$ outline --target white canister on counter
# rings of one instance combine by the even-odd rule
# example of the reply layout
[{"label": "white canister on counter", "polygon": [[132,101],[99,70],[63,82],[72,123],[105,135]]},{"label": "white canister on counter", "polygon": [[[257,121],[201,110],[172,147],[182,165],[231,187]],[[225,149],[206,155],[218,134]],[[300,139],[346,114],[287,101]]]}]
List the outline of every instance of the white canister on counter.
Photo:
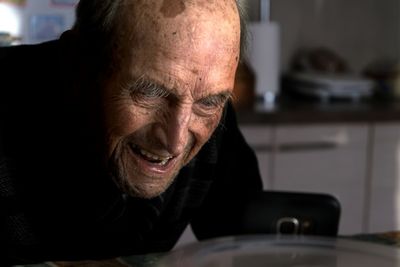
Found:
[{"label": "white canister on counter", "polygon": [[248,61],[254,71],[256,76],[255,81],[256,79],[256,95],[263,98],[267,102],[274,102],[275,98],[279,93],[280,89],[280,33],[279,24],[272,22],[255,22],[248,25],[249,34]]}]

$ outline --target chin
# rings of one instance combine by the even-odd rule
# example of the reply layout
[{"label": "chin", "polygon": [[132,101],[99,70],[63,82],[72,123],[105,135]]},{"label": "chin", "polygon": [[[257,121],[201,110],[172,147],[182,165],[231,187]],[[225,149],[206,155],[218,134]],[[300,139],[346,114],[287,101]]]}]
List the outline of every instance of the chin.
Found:
[{"label": "chin", "polygon": [[169,163],[163,167],[158,167],[155,163],[148,162],[133,152],[130,146],[125,146],[121,143],[114,152],[110,158],[108,167],[113,180],[122,192],[134,197],[148,199],[154,198],[160,195],[167,190],[174,181],[182,167],[189,161],[189,148],[184,155],[178,158],[171,159]]},{"label": "chin", "polygon": [[140,175],[133,177],[132,175],[128,175],[127,172],[121,171],[113,174],[113,178],[115,182],[121,191],[129,196],[146,199],[151,199],[156,197],[160,195],[166,191],[174,181],[176,177],[178,172],[177,172],[171,177],[166,177],[162,179],[154,179],[151,177]]},{"label": "chin", "polygon": [[151,189],[145,188],[137,188],[130,187],[130,188],[129,192],[125,192],[129,195],[133,197],[145,199],[152,199],[159,196],[164,192],[165,192],[167,188],[156,188],[158,189],[150,188]]}]

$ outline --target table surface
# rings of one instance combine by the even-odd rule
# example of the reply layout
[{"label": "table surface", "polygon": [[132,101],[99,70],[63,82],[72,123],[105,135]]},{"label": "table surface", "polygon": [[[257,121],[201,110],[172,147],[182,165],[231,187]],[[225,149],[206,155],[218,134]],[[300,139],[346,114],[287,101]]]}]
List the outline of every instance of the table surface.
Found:
[{"label": "table surface", "polygon": [[366,100],[358,102],[342,101],[322,102],[295,98],[289,95],[282,95],[280,99],[276,103],[267,105],[261,102],[257,102],[253,108],[237,110],[238,120],[240,124],[265,124],[269,125],[276,124],[290,124],[294,123],[299,124],[326,123],[367,123],[390,122],[396,122],[400,121],[400,100]]},{"label": "table surface", "polygon": [[[23,265],[23,267],[93,267],[125,267],[129,266],[150,267],[155,266],[163,256],[167,255],[169,254],[151,254],[147,255],[143,255],[135,256],[113,259],[98,261],[90,261],[68,262],[49,262],[40,264],[30,265]],[[399,249],[399,256],[400,254],[400,231],[392,231],[394,232],[389,232],[370,234],[361,234],[349,236],[340,236],[338,240],[343,240],[360,241],[364,244],[377,244],[382,246],[386,246],[392,248]],[[292,266],[290,265],[284,265],[287,266]],[[22,265],[17,266],[22,267]]]}]

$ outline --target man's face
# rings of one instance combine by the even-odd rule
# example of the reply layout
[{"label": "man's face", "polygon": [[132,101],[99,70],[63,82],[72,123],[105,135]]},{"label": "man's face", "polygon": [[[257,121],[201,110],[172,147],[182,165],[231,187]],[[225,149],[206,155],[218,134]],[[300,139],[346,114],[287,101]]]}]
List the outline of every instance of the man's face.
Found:
[{"label": "man's face", "polygon": [[[193,1],[189,4],[184,1],[154,1],[144,1],[139,8],[137,4],[125,6],[122,16],[123,24],[120,36],[120,47],[115,51],[118,64],[113,73],[107,80],[103,96],[106,135],[107,159],[110,163],[112,175],[123,190],[132,195],[145,198],[155,197],[167,189],[182,167],[194,157],[210,137],[218,124],[225,104],[233,90],[234,80],[239,54],[240,25],[234,1],[226,0],[219,0],[212,4],[208,1]],[[133,30],[130,25],[135,25]]]}]

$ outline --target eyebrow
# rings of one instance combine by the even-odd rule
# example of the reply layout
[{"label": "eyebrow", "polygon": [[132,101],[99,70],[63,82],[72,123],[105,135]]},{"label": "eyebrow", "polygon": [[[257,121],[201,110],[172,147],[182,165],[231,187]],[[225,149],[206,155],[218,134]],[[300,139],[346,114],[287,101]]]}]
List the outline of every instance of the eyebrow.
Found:
[{"label": "eyebrow", "polygon": [[228,90],[216,94],[212,94],[207,96],[205,96],[196,101],[209,101],[217,105],[221,105],[226,103],[228,100],[232,98],[233,94]]},{"label": "eyebrow", "polygon": [[[176,90],[167,87],[151,79],[142,76],[137,78],[130,84],[129,89],[130,93],[134,93],[137,90],[145,90],[153,96],[162,97],[167,97],[172,96],[173,98],[179,100],[180,94],[176,92]],[[227,101],[233,97],[232,91],[228,89],[223,91],[216,94],[211,94],[202,96],[194,101],[210,101],[216,104],[223,104]]]},{"label": "eyebrow", "polygon": [[151,80],[147,79],[142,76],[134,80],[129,86],[129,93],[133,93],[138,90],[145,90],[146,92],[147,93],[153,95],[151,96],[163,97],[167,97],[171,94],[177,95],[170,91],[171,90],[160,84]]}]

